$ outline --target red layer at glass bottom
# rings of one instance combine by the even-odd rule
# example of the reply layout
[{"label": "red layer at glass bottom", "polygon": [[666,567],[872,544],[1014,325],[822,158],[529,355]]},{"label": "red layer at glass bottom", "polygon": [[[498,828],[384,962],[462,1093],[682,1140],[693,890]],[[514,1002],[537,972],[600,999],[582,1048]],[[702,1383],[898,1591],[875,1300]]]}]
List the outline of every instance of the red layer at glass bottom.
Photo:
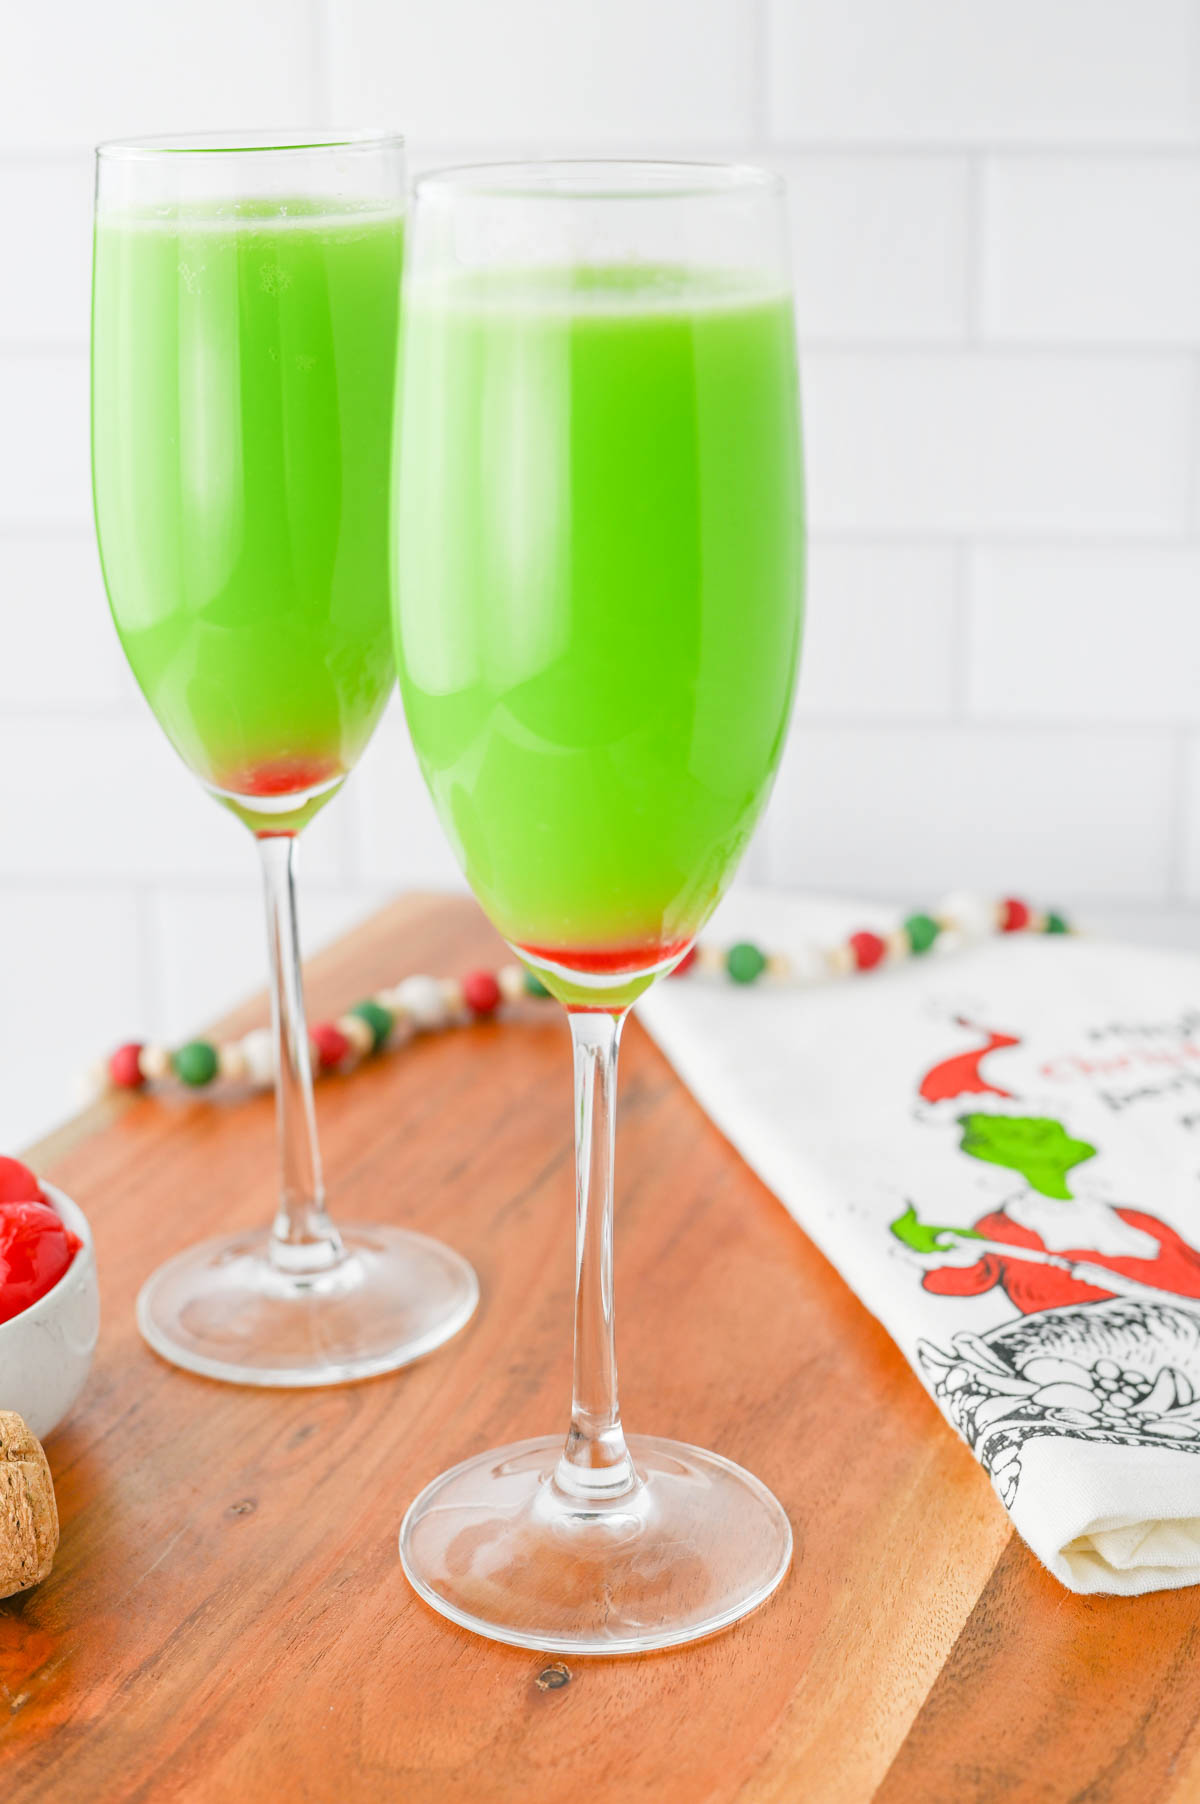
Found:
[{"label": "red layer at glass bottom", "polygon": [[[632,945],[534,945],[513,940],[514,949],[525,956],[534,969],[553,972],[565,981],[574,978],[598,990],[615,989],[623,977],[633,980],[654,972],[687,953],[692,938],[681,940],[643,940]],[[612,983],[604,985],[607,977]]]},{"label": "red layer at glass bottom", "polygon": [[228,773],[221,778],[217,786],[224,792],[237,796],[274,798],[309,791],[330,782],[342,773],[338,761],[328,758],[308,758],[297,756],[284,756]]},{"label": "red layer at glass bottom", "polygon": [[[236,808],[240,805],[243,820],[248,815],[293,817],[323,791],[327,793],[344,776],[342,765],[335,759],[285,755],[226,773],[215,787],[218,793]],[[295,837],[295,826],[265,824],[254,828],[256,838]],[[286,805],[291,797],[296,798],[296,809],[289,809]]]},{"label": "red layer at glass bottom", "polygon": [[670,941],[652,940],[626,946],[607,948],[558,947],[517,943],[517,949],[534,961],[547,963],[565,971],[591,976],[611,976],[634,975],[655,969],[685,952],[691,942],[691,935]]}]

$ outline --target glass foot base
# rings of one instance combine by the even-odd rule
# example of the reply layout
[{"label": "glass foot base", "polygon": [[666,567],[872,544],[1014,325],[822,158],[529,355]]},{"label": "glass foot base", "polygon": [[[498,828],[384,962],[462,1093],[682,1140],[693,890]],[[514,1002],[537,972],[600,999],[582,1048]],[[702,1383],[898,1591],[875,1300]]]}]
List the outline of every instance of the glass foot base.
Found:
[{"label": "glass foot base", "polygon": [[637,1653],[687,1643],[728,1626],[761,1604],[782,1580],[790,1561],[793,1540],[788,1519],[775,1497],[752,1475],[721,1456],[673,1441],[632,1435],[628,1443],[640,1483],[623,1498],[579,1503],[552,1482],[562,1448],[561,1437],[525,1441],[480,1455],[439,1476],[411,1505],[400,1531],[400,1553],[406,1575],[420,1596],[443,1615],[489,1639],[548,1652],[581,1655]]},{"label": "glass foot base", "polygon": [[347,1257],[330,1270],[304,1278],[282,1273],[269,1258],[269,1234],[265,1231],[205,1242],[175,1257],[152,1275],[138,1295],[137,1318],[141,1334],[157,1354],[189,1371],[227,1382],[272,1387],[317,1387],[363,1379],[401,1367],[432,1351],[457,1333],[474,1313],[479,1294],[474,1269],[455,1251],[419,1233],[387,1227],[351,1227],[340,1230]]}]

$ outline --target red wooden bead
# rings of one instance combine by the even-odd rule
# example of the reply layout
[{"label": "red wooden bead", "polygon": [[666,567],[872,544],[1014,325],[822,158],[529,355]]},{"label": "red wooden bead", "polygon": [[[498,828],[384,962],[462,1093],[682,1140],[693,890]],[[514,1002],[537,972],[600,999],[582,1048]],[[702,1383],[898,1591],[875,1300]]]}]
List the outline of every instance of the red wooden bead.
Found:
[{"label": "red wooden bead", "polygon": [[1017,898],[1007,898],[1002,902],[1000,924],[1002,932],[1014,932],[1023,930],[1028,927],[1031,917],[1029,905]]},{"label": "red wooden bead", "polygon": [[484,969],[468,973],[462,980],[462,991],[464,1003],[475,1015],[486,1016],[494,1012],[501,1002],[501,990],[494,974]]},{"label": "red wooden bead", "polygon": [[867,931],[861,931],[852,935],[848,942],[854,957],[855,964],[858,970],[867,971],[879,965],[886,955],[886,942],[877,934]]},{"label": "red wooden bead", "polygon": [[319,1065],[322,1070],[330,1070],[341,1064],[351,1052],[351,1045],[347,1036],[333,1023],[319,1023],[311,1029],[311,1039],[316,1049]]},{"label": "red wooden bead", "polygon": [[675,977],[682,976],[694,966],[699,956],[699,949],[697,944],[693,944],[674,967],[670,975]]},{"label": "red wooden bead", "polygon": [[140,1043],[133,1042],[122,1045],[115,1050],[108,1062],[108,1072],[110,1080],[117,1088],[139,1089],[145,1081],[139,1063],[142,1047]]}]

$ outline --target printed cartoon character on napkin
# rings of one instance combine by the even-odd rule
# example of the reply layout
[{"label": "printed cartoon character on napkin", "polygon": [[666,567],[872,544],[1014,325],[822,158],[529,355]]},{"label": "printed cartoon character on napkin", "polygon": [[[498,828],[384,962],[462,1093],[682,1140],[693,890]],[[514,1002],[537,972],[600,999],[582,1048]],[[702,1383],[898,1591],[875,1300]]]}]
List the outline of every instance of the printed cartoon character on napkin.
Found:
[{"label": "printed cartoon character on napkin", "polygon": [[1085,1171],[1098,1149],[1050,1114],[1026,1113],[1014,1091],[984,1073],[985,1058],[1021,1044],[1014,1034],[988,1032],[982,1044],[931,1067],[918,1086],[924,1116],[934,1127],[952,1126],[961,1154],[1013,1174],[1016,1186],[1001,1204],[970,1221],[925,1220],[914,1202],[890,1224],[892,1234],[922,1266],[921,1287],[933,1296],[964,1299],[999,1293],[1021,1314],[983,1331],[954,1333],[949,1349],[924,1340],[918,1344],[918,1361],[936,1395],[1011,1505],[1020,1476],[1020,1448],[1031,1436],[1049,1434],[1200,1451],[1200,1319],[1187,1304],[1200,1298],[1200,1251],[1150,1210],[1108,1198]]},{"label": "printed cartoon character on napkin", "polygon": [[921,1281],[928,1292],[949,1296],[977,1296],[999,1286],[1022,1314],[1151,1291],[1200,1299],[1200,1253],[1157,1216],[1132,1206],[1112,1205],[1084,1183],[1069,1178],[1075,1167],[1095,1156],[1096,1146],[1072,1137],[1060,1121],[1043,1117],[1003,1116],[972,1112],[960,1117],[961,1151],[977,1159],[1014,1170],[1026,1183],[999,1207],[969,1224],[932,1226],[921,1222],[914,1207],[892,1224],[892,1232],[915,1252],[932,1256]]},{"label": "printed cartoon character on napkin", "polygon": [[[924,1075],[918,1090],[923,1104],[955,1106],[960,1150],[971,1158],[1011,1171],[1025,1183],[998,1208],[969,1223],[933,1225],[922,1221],[914,1205],[891,1224],[893,1234],[913,1252],[929,1260],[922,1287],[933,1294],[962,1297],[979,1296],[998,1286],[1022,1314],[1096,1301],[1112,1296],[1157,1293],[1200,1299],[1200,1253],[1163,1220],[1131,1204],[1111,1203],[1094,1184],[1072,1175],[1096,1155],[1097,1146],[1072,1135],[1060,1120],[1047,1116],[996,1112],[995,1098],[1020,1106],[1013,1092],[983,1072],[983,1061],[992,1053],[1021,1045],[1018,1036],[988,1030],[983,1044],[940,1062]],[[963,1106],[971,1098],[988,1098],[989,1110]]]}]

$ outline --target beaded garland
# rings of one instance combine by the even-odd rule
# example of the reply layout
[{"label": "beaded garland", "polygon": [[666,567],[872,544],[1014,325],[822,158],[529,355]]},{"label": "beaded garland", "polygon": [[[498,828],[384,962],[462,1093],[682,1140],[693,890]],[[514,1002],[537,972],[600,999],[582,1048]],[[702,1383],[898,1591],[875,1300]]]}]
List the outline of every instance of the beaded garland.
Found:
[{"label": "beaded garland", "polygon": [[[674,980],[695,973],[724,977],[741,986],[764,980],[802,985],[871,971],[931,952],[936,946],[973,943],[993,933],[1037,932],[1057,936],[1075,931],[1060,911],[1039,912],[1016,896],[994,901],[957,891],[931,913],[913,912],[888,934],[862,929],[829,947],[812,946],[799,958],[765,951],[748,941],[724,949],[696,943],[670,973]],[[318,1023],[309,1030],[313,1067],[316,1074],[344,1071],[415,1034],[491,1018],[503,1004],[528,998],[549,999],[550,993],[533,972],[513,963],[495,972],[477,969],[456,980],[417,974],[356,1004],[335,1021]],[[221,1046],[198,1038],[174,1050],[133,1041],[122,1045],[89,1074],[89,1091],[95,1095],[142,1088],[173,1076],[186,1087],[203,1089],[218,1079],[265,1088],[274,1082],[274,1050],[270,1031],[260,1028]]]}]

